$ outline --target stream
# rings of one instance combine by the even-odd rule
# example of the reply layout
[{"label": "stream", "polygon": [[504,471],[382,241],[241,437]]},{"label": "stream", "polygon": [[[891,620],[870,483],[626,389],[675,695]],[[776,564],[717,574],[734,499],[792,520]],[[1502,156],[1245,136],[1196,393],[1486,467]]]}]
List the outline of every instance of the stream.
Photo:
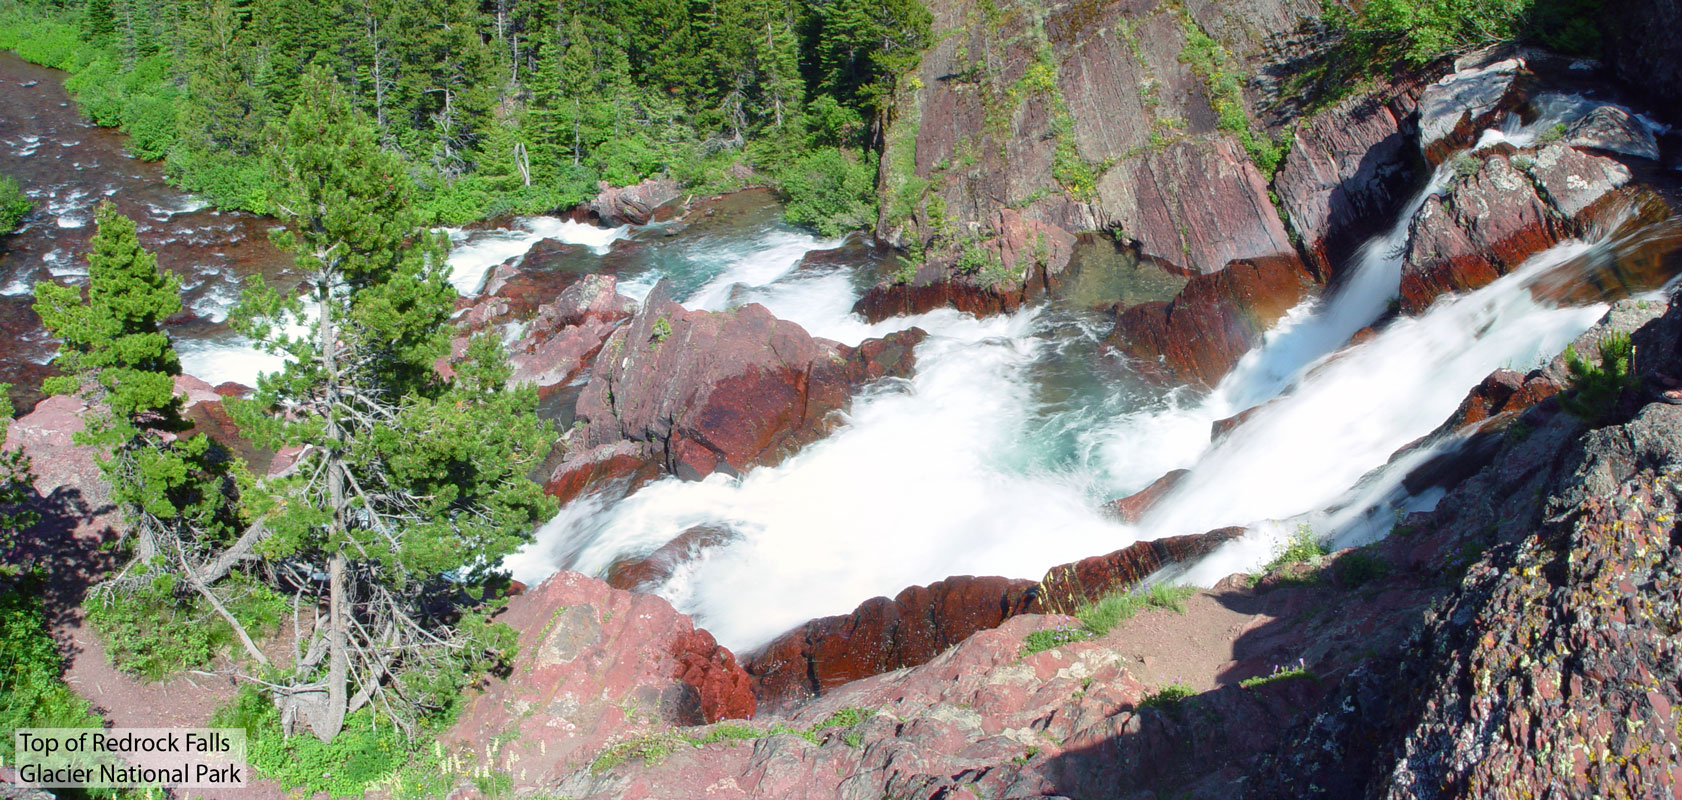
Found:
[{"label": "stream", "polygon": [[[1437,494],[1409,495],[1400,485],[1408,471],[1456,441],[1435,441],[1391,462],[1392,454],[1437,428],[1489,371],[1538,367],[1604,314],[1604,302],[1565,301],[1590,272],[1635,244],[1629,237],[1562,243],[1482,290],[1440,301],[1419,317],[1395,320],[1352,347],[1350,336],[1384,318],[1396,297],[1408,217],[1445,179],[1440,174],[1359,254],[1336,291],[1293,309],[1212,392],[1152,386],[1099,346],[1112,324],[1107,314],[1053,302],[982,320],[950,309],[869,324],[849,309],[878,276],[872,266],[825,258],[822,266],[802,266],[805,254],[842,245],[786,226],[768,195],[749,192],[721,200],[714,215],[683,226],[606,229],[555,217],[526,217],[497,230],[451,230],[453,281],[465,295],[477,291],[489,270],[548,238],[582,246],[566,254],[566,269],[615,272],[621,291],[639,300],[663,277],[688,308],[720,310],[754,302],[818,335],[850,344],[914,326],[927,330],[913,377],[866,386],[834,433],[776,466],[694,482],[663,478],[620,500],[588,495],[562,508],[506,566],[528,584],[562,568],[598,575],[618,559],[647,554],[697,525],[728,531],[728,541],[702,551],[653,589],[737,652],[746,652],[809,618],[848,612],[868,598],[959,574],[1037,577],[1048,567],[1155,538],[1242,524],[1250,534],[1170,578],[1204,585],[1266,562],[1284,537],[1304,523],[1333,544],[1358,544],[1383,535],[1408,511],[1431,507]],[[0,380],[37,384],[53,351],[29,305],[33,282],[83,277],[93,204],[107,198],[139,222],[142,242],[183,278],[187,311],[171,325],[186,371],[210,382],[250,382],[279,362],[251,350],[224,322],[242,280],[256,274],[283,285],[294,280],[288,258],[268,242],[269,218],[210,210],[163,182],[163,168],[125,155],[122,135],[83,123],[63,89],[60,74],[0,53],[0,169],[22,182],[38,209],[0,251],[0,300],[6,338]],[[1192,472],[1138,524],[1121,524],[1107,506],[1177,468]],[[1212,444],[1211,423],[1257,406],[1265,406],[1232,434]]]}]

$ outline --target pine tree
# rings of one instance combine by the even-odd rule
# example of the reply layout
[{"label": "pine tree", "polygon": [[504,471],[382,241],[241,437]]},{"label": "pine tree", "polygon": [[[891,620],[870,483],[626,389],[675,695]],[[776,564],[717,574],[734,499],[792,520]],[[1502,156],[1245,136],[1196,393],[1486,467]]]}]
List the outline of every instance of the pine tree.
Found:
[{"label": "pine tree", "polygon": [[[414,190],[402,161],[379,147],[377,132],[327,77],[315,74],[279,133],[272,168],[284,186],[276,204],[288,229],[278,240],[294,252],[305,279],[300,297],[286,297],[260,284],[249,289],[234,317],[239,330],[290,360],[280,374],[264,376],[252,401],[235,405],[235,416],[257,444],[303,446],[295,470],[253,491],[250,506],[269,532],[258,549],[291,576],[287,586],[316,617],[299,634],[305,643],[276,695],[288,733],[301,721],[323,741],[338,735],[347,715],[369,706],[411,734],[425,715],[450,701],[463,678],[509,641],[465,601],[499,578],[494,565],[529,536],[533,524],[552,509],[551,500],[524,476],[553,440],[534,415],[535,393],[503,390],[509,369],[495,339],[476,339],[452,382],[440,379],[433,364],[447,353],[447,323],[455,298],[444,259],[447,238],[428,231],[413,205]],[[308,335],[289,336],[287,323],[304,325]]]},{"label": "pine tree", "polygon": [[[76,287],[37,283],[35,308],[47,330],[63,342],[56,364],[65,375],[45,382],[49,392],[79,395],[90,407],[75,443],[100,450],[99,465],[125,523],[133,557],[124,569],[97,589],[101,592],[135,593],[157,590],[199,596],[230,623],[233,619],[205,576],[206,566],[231,538],[230,475],[225,457],[204,435],[188,435],[173,381],[181,372],[177,355],[162,323],[181,309],[178,276],[158,269],[155,256],[139,246],[135,223],[106,202],[96,210],[97,231],[90,243],[87,297]],[[248,637],[242,643],[261,660]]]}]

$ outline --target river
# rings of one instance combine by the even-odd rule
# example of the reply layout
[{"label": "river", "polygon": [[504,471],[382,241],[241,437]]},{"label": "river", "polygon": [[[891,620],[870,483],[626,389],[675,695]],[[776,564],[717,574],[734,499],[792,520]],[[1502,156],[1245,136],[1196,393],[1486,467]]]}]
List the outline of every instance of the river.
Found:
[{"label": "river", "polygon": [[[728,542],[706,549],[653,589],[738,651],[752,649],[807,618],[847,612],[866,599],[959,573],[1038,577],[1047,567],[1162,536],[1243,524],[1251,534],[1174,578],[1203,584],[1265,562],[1288,533],[1305,523],[1336,544],[1358,543],[1386,533],[1402,513],[1434,504],[1436,495],[1410,495],[1400,487],[1407,470],[1456,441],[1436,441],[1392,462],[1394,453],[1440,426],[1472,386],[1497,367],[1530,369],[1551,356],[1605,313],[1604,302],[1564,304],[1587,275],[1632,245],[1625,237],[1561,244],[1484,289],[1444,301],[1349,347],[1351,335],[1383,318],[1396,296],[1406,215],[1365,249],[1336,293],[1301,304],[1211,393],[1151,386],[1099,346],[1111,323],[1106,314],[1053,303],[984,319],[947,310],[871,324],[849,312],[854,302],[879,276],[867,259],[803,262],[806,253],[843,244],[787,227],[768,196],[745,192],[689,226],[605,229],[555,217],[524,218],[499,229],[452,231],[454,282],[465,294],[476,292],[487,270],[550,238],[584,246],[568,254],[567,269],[614,271],[625,294],[640,298],[662,277],[688,308],[717,310],[755,301],[817,335],[851,343],[915,325],[928,331],[913,376],[864,388],[837,431],[777,466],[690,483],[664,478],[621,500],[585,496],[561,510],[507,566],[528,583],[561,568],[599,574],[617,559],[646,554],[699,524],[730,532]],[[0,170],[20,179],[41,208],[0,254],[8,343],[0,378],[28,383],[52,352],[27,306],[32,281],[82,276],[91,204],[106,196],[141,223],[143,242],[184,279],[190,313],[173,325],[187,370],[209,381],[246,381],[277,363],[251,353],[223,322],[241,279],[256,273],[285,283],[289,264],[265,238],[271,219],[208,210],[163,183],[160,168],[125,156],[122,136],[81,122],[55,74],[0,53],[0,103],[18,111],[0,120]],[[1182,467],[1192,473],[1135,526],[1116,521],[1107,503]],[[1211,423],[1258,405],[1266,405],[1230,436],[1212,443]]]}]

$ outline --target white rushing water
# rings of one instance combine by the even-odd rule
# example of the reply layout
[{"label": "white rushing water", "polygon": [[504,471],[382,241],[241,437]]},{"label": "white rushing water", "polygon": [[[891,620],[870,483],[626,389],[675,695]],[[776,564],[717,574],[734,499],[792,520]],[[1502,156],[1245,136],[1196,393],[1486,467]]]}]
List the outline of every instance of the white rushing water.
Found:
[{"label": "white rushing water", "polygon": [[514,228],[478,231],[448,230],[453,245],[449,258],[452,283],[463,296],[472,296],[479,292],[490,269],[510,259],[525,255],[536,243],[545,239],[554,239],[564,243],[584,246],[599,254],[606,253],[613,243],[627,235],[629,227],[605,228],[556,217],[538,216],[518,219]]},{"label": "white rushing water", "polygon": [[[1438,183],[1431,182],[1387,233],[1367,248],[1336,295],[1297,308],[1212,392],[1126,396],[1126,387],[1087,375],[1084,390],[1048,381],[1046,373],[1079,361],[1102,333],[1041,308],[982,320],[948,310],[870,325],[849,312],[859,293],[846,268],[798,268],[801,254],[824,243],[784,230],[708,252],[682,301],[691,308],[722,308],[755,301],[817,334],[850,343],[915,324],[928,331],[913,378],[867,388],[836,433],[777,466],[695,482],[664,479],[612,504],[592,496],[573,502],[540,530],[533,545],[505,562],[518,579],[530,583],[561,567],[599,575],[618,559],[647,554],[698,525],[729,530],[728,542],[703,549],[654,589],[738,651],[750,650],[808,618],[849,612],[862,600],[957,574],[1039,575],[1048,567],[1148,539],[1242,524],[1252,533],[1173,579],[1204,584],[1265,563],[1300,522],[1343,543],[1385,533],[1398,514],[1432,505],[1440,491],[1409,498],[1399,484],[1408,471],[1455,441],[1434,442],[1384,466],[1397,450],[1436,429],[1474,385],[1495,368],[1529,369],[1556,352],[1604,313],[1604,306],[1559,309],[1531,297],[1538,280],[1591,266],[1613,244],[1561,244],[1478,292],[1442,300],[1418,318],[1396,320],[1360,346],[1343,347],[1352,334],[1383,317],[1396,295],[1407,219]],[[1137,526],[1122,525],[1107,513],[1106,499],[1131,493],[1176,467],[1192,472]],[[1212,421],[1266,404],[1218,445],[1209,442]]]}]

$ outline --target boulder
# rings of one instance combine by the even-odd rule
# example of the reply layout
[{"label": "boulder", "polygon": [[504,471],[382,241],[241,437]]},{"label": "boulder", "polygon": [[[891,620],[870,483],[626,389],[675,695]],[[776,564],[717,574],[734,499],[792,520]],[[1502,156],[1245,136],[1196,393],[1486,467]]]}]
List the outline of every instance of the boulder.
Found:
[{"label": "boulder", "polygon": [[653,288],[642,309],[627,324],[614,331],[595,358],[590,379],[577,402],[577,418],[585,427],[569,444],[569,453],[549,482],[576,484],[577,465],[615,463],[623,475],[629,457],[656,464],[664,471],[684,479],[698,479],[718,471],[739,475],[754,466],[776,462],[826,433],[859,384],[886,376],[907,377],[913,365],[913,347],[927,334],[916,328],[851,347],[809,335],[799,325],[776,318],[756,303],[726,312],[689,311],[671,299],[664,281]]},{"label": "boulder", "polygon": [[1298,129],[1292,146],[1272,185],[1302,244],[1307,263],[1321,280],[1331,280],[1339,267],[1345,266],[1365,242],[1391,225],[1421,177],[1411,137],[1415,133],[1411,115],[1417,103],[1418,91],[1395,90],[1356,95],[1313,117]]},{"label": "boulder", "polygon": [[510,347],[510,363],[513,368],[510,384],[535,384],[541,393],[571,381],[583,371],[615,328],[633,314],[635,303],[616,292],[616,277],[605,275],[588,275],[569,286],[555,299],[538,307],[523,336]]},{"label": "boulder", "polygon": [[1598,107],[1569,125],[1560,142],[1566,146],[1655,161],[1660,158],[1660,150],[1652,131],[1641,121],[1622,108],[1608,105]]},{"label": "boulder", "polygon": [[[1628,205],[1617,202],[1632,177],[1629,168],[1613,159],[1554,143],[1511,155],[1495,154],[1482,157],[1473,173],[1455,181],[1445,193],[1427,199],[1411,222],[1400,287],[1401,309],[1408,313],[1420,313],[1441,293],[1469,291],[1484,286],[1561,240],[1585,234],[1610,232]],[[1638,196],[1648,192],[1631,186]]]},{"label": "boulder", "polygon": [[613,187],[604,180],[598,184],[599,194],[588,204],[588,209],[604,224],[614,226],[626,224],[645,225],[651,222],[669,220],[681,215],[683,203],[677,202],[685,196],[676,180],[650,178],[628,187]]},{"label": "boulder", "polygon": [[1106,345],[1132,358],[1143,376],[1162,382],[1177,380],[1213,387],[1284,313],[1307,297],[1314,283],[1301,261],[1292,256],[1234,262],[1221,272],[1193,277],[1172,301],[1145,303],[1120,312],[1114,329],[1106,339]]},{"label": "boulder", "polygon": [[752,717],[755,706],[748,679],[731,654],[661,598],[613,589],[603,582],[576,573],[560,572],[512,599],[497,619],[519,632],[519,652],[507,676],[490,679],[480,692],[470,693],[455,724],[441,738],[445,745],[472,748],[485,765],[507,774],[523,785],[544,784],[589,764],[603,748],[615,740],[672,725],[692,725],[724,719]]},{"label": "boulder", "polygon": [[1419,144],[1424,157],[1433,165],[1441,163],[1452,153],[1474,143],[1483,130],[1511,111],[1517,110],[1525,100],[1522,78],[1530,74],[1521,59],[1509,58],[1482,66],[1457,71],[1426,87],[1421,94],[1418,106]]},{"label": "boulder", "polygon": [[658,585],[669,579],[677,567],[698,557],[704,550],[725,544],[736,538],[736,534],[727,527],[704,525],[691,528],[646,556],[620,559],[609,565],[603,578],[614,588],[633,590],[643,586]]}]

